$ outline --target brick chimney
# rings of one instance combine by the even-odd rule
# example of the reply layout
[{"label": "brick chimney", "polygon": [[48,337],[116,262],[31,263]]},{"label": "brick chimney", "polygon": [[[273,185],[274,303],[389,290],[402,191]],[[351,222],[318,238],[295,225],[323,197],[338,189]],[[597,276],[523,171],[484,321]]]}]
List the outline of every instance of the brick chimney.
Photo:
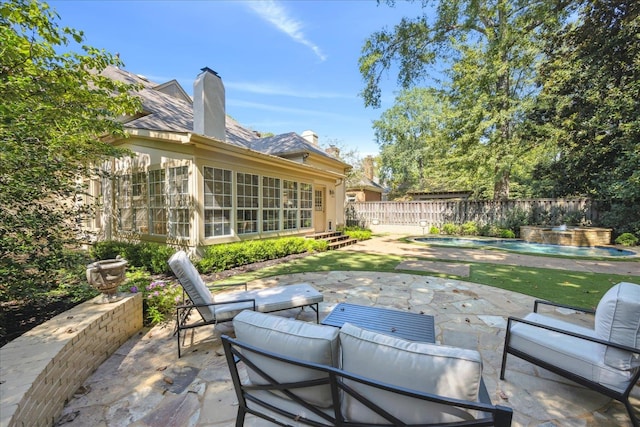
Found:
[{"label": "brick chimney", "polygon": [[194,118],[193,129],[195,133],[202,134],[216,139],[222,141],[226,141],[226,124],[225,91],[224,86],[220,77],[216,72],[204,66],[194,82],[194,91],[193,110]]},{"label": "brick chimney", "polygon": [[373,181],[374,177],[374,161],[373,156],[368,155],[364,158],[362,162],[363,164],[363,172],[365,177],[372,181]]},{"label": "brick chimney", "polygon": [[340,149],[334,145],[330,145],[329,147],[325,149],[325,152],[331,156],[332,156],[339,159],[340,157]]},{"label": "brick chimney", "polygon": [[301,135],[305,140],[315,146],[318,146],[318,135],[314,132],[310,130],[305,130]]}]

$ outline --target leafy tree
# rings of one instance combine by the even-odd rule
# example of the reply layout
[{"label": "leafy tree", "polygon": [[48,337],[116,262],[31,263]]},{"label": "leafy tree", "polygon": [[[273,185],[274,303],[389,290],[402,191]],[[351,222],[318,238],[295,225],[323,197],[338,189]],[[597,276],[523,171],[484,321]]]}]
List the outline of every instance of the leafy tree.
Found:
[{"label": "leafy tree", "polygon": [[442,127],[446,99],[441,98],[437,90],[425,88],[414,88],[402,91],[396,98],[395,105],[386,111],[373,124],[377,141],[380,146],[381,178],[391,186],[392,196],[401,195],[405,190],[417,189],[430,191],[445,190],[455,179],[452,174],[446,174],[443,165],[452,147],[445,143],[445,133]]},{"label": "leafy tree", "polygon": [[640,233],[640,3],[633,0],[584,0],[577,22],[569,25],[546,45],[547,60],[541,68],[540,79],[542,87],[537,109],[532,117],[539,126],[535,129],[537,137],[553,140],[558,146],[551,160],[540,163],[535,175],[541,184],[539,190],[542,196],[562,196],[585,195],[604,202],[601,208],[609,211],[603,219],[603,225],[614,227],[619,234],[626,231]]},{"label": "leafy tree", "polygon": [[[509,197],[510,185],[513,171],[526,167],[532,147],[526,145],[520,134],[522,121],[532,104],[535,67],[539,57],[538,41],[546,32],[556,29],[569,12],[570,0],[542,1],[516,0],[465,0],[437,1],[422,0],[423,15],[413,19],[403,18],[393,30],[383,30],[375,33],[365,42],[359,64],[366,85],[362,93],[366,106],[380,106],[380,80],[383,72],[398,66],[398,82],[402,88],[408,88],[428,79],[438,85],[446,85],[452,114],[446,118],[449,144],[455,145],[456,152],[467,155],[466,167],[471,175],[489,177],[492,182],[494,199]],[[445,66],[445,76],[439,73],[438,66]],[[431,19],[432,12],[431,5],[435,5],[435,19]],[[394,0],[385,0],[387,4],[393,6]]]},{"label": "leafy tree", "polygon": [[[26,0],[10,0],[0,3],[0,94],[0,233],[0,301],[28,296],[39,290],[45,291],[56,283],[56,271],[64,265],[66,249],[75,244],[78,233],[77,221],[85,211],[75,202],[84,190],[78,177],[91,176],[91,166],[109,157],[124,154],[99,138],[104,135],[124,134],[118,117],[138,111],[139,101],[128,93],[133,87],[112,81],[98,74],[108,65],[120,65],[118,58],[98,49],[83,45],[83,32],[59,27],[56,21],[60,17],[45,3]],[[78,53],[70,50],[77,44]]]}]

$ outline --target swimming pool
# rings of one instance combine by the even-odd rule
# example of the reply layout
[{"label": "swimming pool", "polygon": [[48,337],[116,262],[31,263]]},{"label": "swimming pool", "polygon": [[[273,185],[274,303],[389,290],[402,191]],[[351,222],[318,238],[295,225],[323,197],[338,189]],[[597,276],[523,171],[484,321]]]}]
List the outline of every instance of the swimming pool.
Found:
[{"label": "swimming pool", "polygon": [[414,239],[418,242],[437,245],[467,248],[494,248],[526,253],[556,255],[574,256],[579,257],[615,257],[636,256],[635,252],[628,250],[624,250],[612,247],[605,247],[599,246],[595,247],[573,246],[568,246],[527,242],[520,240],[503,240],[459,238],[425,237],[419,237]]}]

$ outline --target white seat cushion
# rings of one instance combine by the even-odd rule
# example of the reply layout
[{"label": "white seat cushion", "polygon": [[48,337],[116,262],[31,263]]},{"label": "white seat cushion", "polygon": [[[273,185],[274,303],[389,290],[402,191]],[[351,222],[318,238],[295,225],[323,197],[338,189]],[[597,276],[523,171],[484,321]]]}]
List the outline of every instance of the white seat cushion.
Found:
[{"label": "white seat cushion", "polygon": [[[237,292],[228,292],[215,294],[213,298],[216,303],[223,302],[231,302],[246,299],[255,299],[256,305],[256,311],[265,313],[270,312],[319,303],[323,301],[323,295],[310,285],[305,283],[299,284]],[[216,318],[220,321],[230,320],[244,309],[253,309],[253,304],[250,302],[243,303],[218,305],[214,307]]]},{"label": "white seat cushion", "polygon": [[[334,367],[338,367],[339,355],[338,329],[333,327],[295,320],[278,316],[245,310],[236,316],[233,321],[235,333],[238,340],[264,350],[300,360]],[[261,369],[278,382],[296,382],[327,377],[323,372],[306,368],[260,356],[252,355],[251,359],[257,367]],[[332,405],[330,385],[317,386],[297,389],[294,393],[311,403],[321,407],[328,407]],[[249,380],[253,384],[268,384],[266,380],[252,369],[247,368]]]},{"label": "white seat cushion", "polygon": [[[342,367],[345,371],[383,382],[415,390],[453,398],[477,402],[482,372],[482,359],[477,351],[406,340],[363,329],[351,324],[347,323],[341,328],[340,339],[342,351]],[[421,401],[345,380],[346,384],[355,389],[396,417],[409,424],[420,424],[457,421],[472,419],[472,414],[458,408]],[[384,423],[384,419],[379,416],[348,395],[344,395],[342,410],[345,418],[352,422],[371,423]]]},{"label": "white seat cushion", "polygon": [[[602,298],[597,307],[595,317],[595,330],[596,336],[602,339],[635,348],[640,348],[640,285],[626,282],[621,282],[611,288]],[[640,366],[640,355],[611,347],[606,350],[604,363],[613,368],[627,370]]]},{"label": "white seat cushion", "polygon": [[[521,323],[514,323],[510,331],[510,347],[558,367],[615,390],[621,391],[625,389],[631,378],[631,372],[612,368],[604,363],[605,346],[600,344]],[[540,324],[580,334],[591,337],[595,337],[595,331],[587,328],[537,313],[529,313],[524,319]]]}]

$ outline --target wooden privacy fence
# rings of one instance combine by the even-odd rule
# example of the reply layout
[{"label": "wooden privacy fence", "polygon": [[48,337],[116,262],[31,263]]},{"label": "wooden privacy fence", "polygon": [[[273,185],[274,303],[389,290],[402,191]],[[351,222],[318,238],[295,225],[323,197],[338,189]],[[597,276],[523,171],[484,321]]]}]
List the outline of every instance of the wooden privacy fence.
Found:
[{"label": "wooden privacy fence", "polygon": [[443,200],[396,202],[359,202],[346,204],[347,225],[369,226],[374,225],[417,225],[426,220],[427,225],[440,227],[446,223],[462,224],[473,220],[478,224],[502,224],[525,219],[528,224],[544,224],[555,225],[565,223],[576,225],[597,223],[598,213],[590,198],[577,198],[575,199],[529,199],[498,201],[488,200],[477,201],[461,200]]}]

